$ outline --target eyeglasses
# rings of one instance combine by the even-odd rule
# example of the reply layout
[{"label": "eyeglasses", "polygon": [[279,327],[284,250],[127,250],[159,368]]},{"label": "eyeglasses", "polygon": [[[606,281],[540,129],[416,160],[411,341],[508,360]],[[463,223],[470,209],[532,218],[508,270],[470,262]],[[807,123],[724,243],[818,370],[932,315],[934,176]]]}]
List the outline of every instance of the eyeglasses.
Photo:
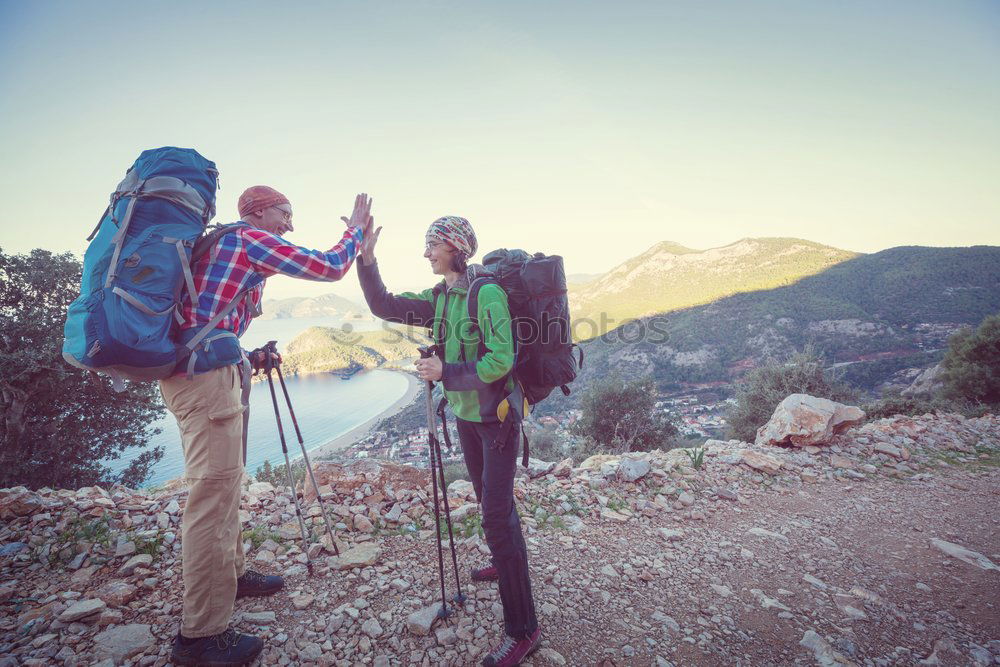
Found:
[{"label": "eyeglasses", "polygon": [[284,222],[290,223],[293,215],[291,211],[288,211],[277,206],[272,206],[272,208],[279,211],[282,215]]},{"label": "eyeglasses", "polygon": [[446,245],[444,242],[438,241],[430,241],[425,244],[425,250],[432,250],[438,247]]}]

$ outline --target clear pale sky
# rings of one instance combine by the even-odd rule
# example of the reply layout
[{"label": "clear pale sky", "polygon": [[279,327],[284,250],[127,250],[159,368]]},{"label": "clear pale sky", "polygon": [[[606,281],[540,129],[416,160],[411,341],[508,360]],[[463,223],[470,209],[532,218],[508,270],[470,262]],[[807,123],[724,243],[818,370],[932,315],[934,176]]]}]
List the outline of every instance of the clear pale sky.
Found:
[{"label": "clear pale sky", "polygon": [[[994,1],[530,2],[205,2],[0,2],[0,194],[4,210],[0,246],[7,253],[40,248],[81,253],[112,189],[141,150],[162,145],[193,147],[218,164],[221,175],[217,222],[237,219],[236,198],[246,186],[265,182],[287,193],[295,210],[294,242],[325,248],[338,238],[356,191],[374,194],[376,222],[385,225],[377,253],[389,288],[430,285],[433,279],[421,255],[425,227],[440,214],[464,215],[476,226],[483,249],[507,246],[563,254],[570,273],[599,273],[665,239],[704,249],[755,236],[796,236],[863,253],[899,245],[1000,245],[1000,3]],[[270,280],[267,297],[359,292],[351,275],[340,284],[311,286],[300,281]]]}]

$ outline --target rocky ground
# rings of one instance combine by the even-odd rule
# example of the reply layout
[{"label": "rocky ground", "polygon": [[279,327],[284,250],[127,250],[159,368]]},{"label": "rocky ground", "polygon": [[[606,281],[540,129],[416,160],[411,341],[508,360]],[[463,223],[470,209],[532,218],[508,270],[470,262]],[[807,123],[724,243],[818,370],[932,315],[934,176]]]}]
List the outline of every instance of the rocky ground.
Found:
[{"label": "rocky ground", "polygon": [[[545,639],[531,664],[700,665],[1000,665],[1000,418],[929,415],[871,422],[830,437],[822,446],[788,447],[711,440],[702,451],[678,450],[546,464],[536,461],[515,486],[526,530],[536,603]],[[271,598],[239,600],[234,619],[237,629],[262,634],[269,642],[260,664],[473,664],[500,637],[500,607],[495,585],[469,583],[467,569],[487,560],[467,482],[451,486],[462,588],[469,600],[445,622],[434,620],[437,568],[429,484],[418,470],[373,461],[317,465],[343,554],[332,558],[329,540],[312,543],[304,554],[289,491],[249,480],[244,498],[245,547],[252,567],[287,576],[288,589]],[[96,487],[71,491],[0,490],[0,665],[166,665],[181,606],[180,520],[187,497],[182,487],[150,493]],[[310,532],[319,536],[324,525],[313,494],[304,494]]]}]

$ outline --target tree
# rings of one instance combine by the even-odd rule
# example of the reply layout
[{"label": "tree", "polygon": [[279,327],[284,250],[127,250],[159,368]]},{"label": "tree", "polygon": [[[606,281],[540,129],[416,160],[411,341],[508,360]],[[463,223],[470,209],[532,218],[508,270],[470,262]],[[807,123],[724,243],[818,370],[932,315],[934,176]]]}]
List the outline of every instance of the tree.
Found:
[{"label": "tree", "polygon": [[679,432],[666,414],[656,408],[656,392],[652,377],[626,382],[616,375],[590,385],[581,398],[582,417],[572,428],[575,434],[585,436],[618,452],[643,451],[666,445]]},{"label": "tree", "polygon": [[963,400],[990,406],[1000,405],[1000,314],[986,317],[977,329],[964,328],[952,335],[948,342],[948,349],[942,362],[943,371],[942,376],[944,394],[949,398]]},{"label": "tree", "polygon": [[114,474],[108,465],[130,448],[147,448],[149,438],[159,432],[149,427],[164,411],[155,383],[129,383],[127,391],[118,395],[111,390],[109,381],[70,366],[62,359],[61,350],[67,307],[78,292],[83,267],[70,253],[56,254],[37,248],[27,255],[7,255],[0,250],[0,467],[0,487],[16,486],[69,488],[118,482],[136,487],[148,477],[151,466],[163,457],[162,446],[141,452],[122,472]]},{"label": "tree", "polygon": [[779,403],[791,394],[802,393],[841,402],[854,402],[857,397],[853,389],[846,385],[829,378],[824,371],[822,360],[809,348],[802,352],[793,354],[785,363],[772,363],[750,371],[743,382],[736,389],[734,406],[729,409],[726,418],[729,437],[751,442],[755,440],[757,429],[767,423]]}]

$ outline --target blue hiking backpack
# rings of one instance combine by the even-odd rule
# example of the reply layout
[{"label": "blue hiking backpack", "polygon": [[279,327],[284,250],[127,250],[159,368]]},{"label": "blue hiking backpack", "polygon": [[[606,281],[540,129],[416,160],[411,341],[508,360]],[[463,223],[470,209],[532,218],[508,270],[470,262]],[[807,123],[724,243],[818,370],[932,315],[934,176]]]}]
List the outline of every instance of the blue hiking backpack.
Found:
[{"label": "blue hiking backpack", "polygon": [[170,377],[184,352],[174,342],[175,323],[184,323],[180,314],[181,298],[197,298],[190,268],[192,253],[214,215],[218,175],[215,164],[192,149],[166,147],[143,151],[111,196],[110,205],[87,240],[91,242],[85,254],[80,296],[69,305],[64,331],[63,358],[74,367],[109,374],[117,391],[124,387],[123,379],[147,381]]}]

